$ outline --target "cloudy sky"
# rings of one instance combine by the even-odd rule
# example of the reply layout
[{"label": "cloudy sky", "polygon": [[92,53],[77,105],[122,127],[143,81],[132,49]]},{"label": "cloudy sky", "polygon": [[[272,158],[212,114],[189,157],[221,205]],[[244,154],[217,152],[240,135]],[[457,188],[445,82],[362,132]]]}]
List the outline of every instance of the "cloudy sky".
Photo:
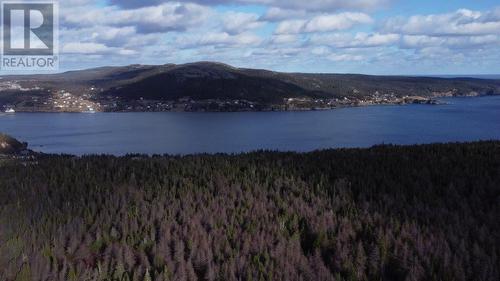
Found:
[{"label": "cloudy sky", "polygon": [[264,68],[282,71],[389,74],[500,74],[500,3],[496,0],[407,0],[203,0],[183,1],[147,0],[61,0],[60,5],[60,70],[78,69],[104,65],[149,64],[180,63],[204,60],[223,62],[241,67]]}]

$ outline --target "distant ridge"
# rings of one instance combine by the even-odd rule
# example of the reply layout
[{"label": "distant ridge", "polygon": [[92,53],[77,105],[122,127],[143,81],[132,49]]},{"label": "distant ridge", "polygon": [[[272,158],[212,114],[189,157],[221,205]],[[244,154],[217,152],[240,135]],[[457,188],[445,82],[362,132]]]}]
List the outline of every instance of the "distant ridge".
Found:
[{"label": "distant ridge", "polygon": [[125,100],[134,100],[139,98],[161,100],[172,100],[188,97],[198,100],[215,99],[238,99],[268,103],[277,103],[286,98],[295,98],[299,97],[314,98],[365,97],[375,94],[393,94],[397,96],[408,96],[417,95],[427,97],[438,94],[457,95],[491,95],[500,93],[500,80],[471,78],[452,78],[401,76],[378,76],[354,74],[327,74],[287,73],[258,69],[237,68],[226,64],[215,62],[195,62],[197,63],[154,65],[133,65],[118,67],[102,67],[85,70],[64,72],[60,74],[41,75],[3,76],[0,83],[15,82],[26,90],[22,91],[14,89],[0,89],[0,103],[12,102],[24,96],[43,96],[61,90],[69,91],[76,95],[90,94],[90,89],[97,89],[98,96],[112,96]]},{"label": "distant ridge", "polygon": [[457,79],[464,78],[482,79],[499,80],[500,78],[500,74],[462,74],[458,75],[414,75],[417,77],[423,77],[428,76],[426,77],[443,78],[451,78],[449,79],[459,78]]}]

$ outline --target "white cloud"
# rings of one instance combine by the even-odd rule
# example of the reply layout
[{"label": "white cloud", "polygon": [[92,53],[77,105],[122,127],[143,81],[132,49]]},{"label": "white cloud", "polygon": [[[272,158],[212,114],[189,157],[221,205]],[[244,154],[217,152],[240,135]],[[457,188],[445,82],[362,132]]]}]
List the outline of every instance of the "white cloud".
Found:
[{"label": "white cloud", "polygon": [[330,60],[337,62],[356,61],[360,61],[364,60],[364,57],[360,55],[344,54],[332,54],[327,57]]},{"label": "white cloud", "polygon": [[395,44],[399,42],[401,36],[398,34],[362,33],[355,33],[357,34],[343,33],[334,33],[317,35],[313,35],[310,40],[309,45],[325,45],[337,48],[365,48],[385,46],[390,46]]},{"label": "white cloud", "polygon": [[292,34],[282,34],[280,35],[274,35],[271,39],[271,43],[274,44],[289,44],[296,43],[300,41],[300,37],[298,35]]},{"label": "white cloud", "polygon": [[450,36],[446,37],[440,36],[416,35],[405,35],[402,37],[401,48],[409,48],[418,49],[432,47],[444,47],[452,49],[460,49],[478,47],[489,47],[487,45],[500,46],[500,36],[496,35],[463,36]]},{"label": "white cloud", "polygon": [[275,32],[277,34],[297,34],[302,33],[307,22],[306,20],[288,20],[280,23],[277,28]]},{"label": "white cloud", "polygon": [[121,55],[133,55],[137,53],[136,51],[121,48],[109,47],[105,45],[100,43],[80,42],[70,42],[72,43],[67,43],[63,45],[62,52],[64,54],[109,54],[109,53]]},{"label": "white cloud", "polygon": [[62,14],[63,18],[63,22],[69,25],[80,26],[135,26],[137,31],[141,33],[149,33],[175,31],[198,26],[209,18],[213,11],[210,8],[195,4],[187,3],[175,3],[169,2],[158,6],[146,7],[137,9],[123,10],[115,6],[108,6],[104,7],[83,9],[79,7],[71,8],[66,9]]},{"label": "white cloud", "polygon": [[339,30],[343,30],[348,29],[358,24],[368,24],[373,22],[372,18],[368,15],[363,13],[339,13],[341,14],[327,15],[323,15],[315,17],[306,24],[305,28],[305,32],[321,32]]},{"label": "white cloud", "polygon": [[94,31],[93,29],[92,36],[90,37],[95,38],[101,40],[110,41],[126,37],[136,36],[136,31],[135,27],[131,26],[119,27],[113,27],[106,26],[102,27],[97,27]]},{"label": "white cloud", "polygon": [[[253,5],[257,4],[284,9],[291,9],[309,11],[334,11],[343,9],[358,10],[371,10],[383,8],[391,0],[311,0],[307,1],[301,0],[191,0],[190,2],[198,3],[209,6],[213,6],[223,4],[248,4]],[[124,7],[137,7],[154,6],[166,1],[168,0],[144,0],[140,1],[136,0],[112,0],[109,2]]]},{"label": "white cloud", "polygon": [[349,29],[356,25],[373,23],[373,20],[368,14],[360,13],[344,12],[346,13],[333,14],[329,14],[316,16],[309,20],[290,20],[281,22],[276,29],[276,34],[291,34],[306,33],[323,32],[343,30]]},{"label": "white cloud", "polygon": [[481,12],[465,9],[461,9],[451,13],[431,15],[417,15],[407,18],[395,18],[387,20],[382,26],[382,30],[386,32],[399,33],[411,35],[423,35],[446,36],[466,36],[475,35],[500,34],[500,12],[496,10],[489,12]]},{"label": "white cloud", "polygon": [[306,11],[302,9],[285,9],[273,7],[272,7],[267,10],[267,11],[262,18],[263,20],[270,21],[278,21],[290,19],[304,18],[308,15],[307,11]]},{"label": "white cloud", "polygon": [[263,26],[265,22],[259,21],[259,15],[256,14],[246,13],[228,12],[223,15],[223,27],[226,32],[233,34],[242,33],[242,32],[258,28]]},{"label": "white cloud", "polygon": [[59,5],[63,8],[69,7],[82,6],[87,6],[92,4],[96,4],[96,1],[94,0],[63,0],[65,1],[60,1]]},{"label": "white cloud", "polygon": [[304,50],[300,48],[267,48],[265,49],[261,49],[251,52],[251,56],[256,56],[268,58],[270,57],[281,58],[286,58],[295,57],[302,53]]},{"label": "white cloud", "polygon": [[357,33],[353,41],[355,43],[351,46],[356,46],[373,47],[378,46],[391,45],[398,42],[400,38],[400,34],[381,34],[377,33],[371,34],[362,33]]},{"label": "white cloud", "polygon": [[137,53],[138,52],[134,50],[124,49],[120,49],[119,51],[118,49],[118,54],[125,56],[127,56],[136,55]]},{"label": "white cloud", "polygon": [[211,32],[213,33],[208,33],[201,36],[183,36],[177,39],[176,43],[184,48],[195,48],[199,46],[205,46],[210,45],[222,47],[227,46],[251,46],[260,44],[263,40],[259,37],[253,34],[249,33],[245,33],[234,35],[232,35],[226,32]]},{"label": "white cloud", "polygon": [[322,46],[323,47],[314,47],[311,52],[314,55],[320,56],[324,56],[330,54],[331,51],[330,48]]},{"label": "white cloud", "polygon": [[119,47],[124,48],[139,49],[146,46],[157,45],[163,36],[163,33],[138,34],[135,30],[135,27],[130,26],[122,27],[100,26],[93,26],[95,27],[72,28],[65,28],[60,30],[61,40],[62,44],[75,42],[90,43],[96,43],[105,45],[111,47]]},{"label": "white cloud", "polygon": [[62,51],[63,53],[72,54],[89,54],[102,53],[110,50],[110,48],[103,44],[97,43],[89,43],[75,42],[71,42],[73,43],[68,43],[63,46]]},{"label": "white cloud", "polygon": [[[421,65],[444,66],[453,63],[467,63],[465,70],[472,62],[483,60],[483,65],[489,65],[488,71],[495,68],[500,62],[498,51],[500,44],[500,8],[490,10],[458,9],[449,13],[378,19],[383,15],[395,13],[389,10],[372,18],[370,12],[393,0],[210,0],[171,1],[167,0],[66,0],[60,2],[62,19],[60,33],[61,61],[72,61],[76,65],[183,62],[198,60],[218,60],[243,66],[272,67],[287,71],[301,69],[312,72],[328,70],[358,72],[364,72],[366,68],[358,68],[361,64],[377,71],[381,69],[408,69],[412,71]],[[224,5],[223,9],[216,9],[217,5]],[[260,9],[253,9],[257,4]],[[471,2],[469,7],[476,6]]]}]

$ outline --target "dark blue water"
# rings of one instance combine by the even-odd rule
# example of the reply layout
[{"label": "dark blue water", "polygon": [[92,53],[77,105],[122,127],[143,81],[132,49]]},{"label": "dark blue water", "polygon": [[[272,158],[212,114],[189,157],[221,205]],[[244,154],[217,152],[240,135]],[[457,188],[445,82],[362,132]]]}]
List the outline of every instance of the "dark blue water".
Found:
[{"label": "dark blue water", "polygon": [[492,97],[446,99],[447,105],[432,106],[428,105],[384,106],[339,109],[330,111],[246,113],[118,113],[72,114],[41,113],[5,115],[0,115],[0,131],[10,134],[29,143],[32,149],[50,153],[89,154],[100,153],[122,155],[127,153],[170,154],[180,154],[254,151],[259,149],[305,151],[327,148],[350,147],[367,147],[382,143],[405,144],[413,144],[456,141],[466,141],[500,139],[500,96]]}]

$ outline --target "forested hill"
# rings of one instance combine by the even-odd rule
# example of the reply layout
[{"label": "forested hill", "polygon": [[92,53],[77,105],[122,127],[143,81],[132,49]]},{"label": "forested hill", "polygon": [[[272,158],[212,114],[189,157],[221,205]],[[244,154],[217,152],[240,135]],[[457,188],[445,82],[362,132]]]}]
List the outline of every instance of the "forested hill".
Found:
[{"label": "forested hill", "polygon": [[322,151],[305,154],[262,152],[231,156],[221,155],[204,155],[181,157],[123,157],[93,156],[78,158],[67,156],[42,156],[27,166],[11,162],[0,169],[0,280],[114,280],[148,281],[153,280],[489,280],[499,280],[500,234],[500,141],[479,143],[412,146],[380,146],[369,149],[349,149]]},{"label": "forested hill", "polygon": [[393,94],[398,96],[415,95],[428,97],[435,95],[471,95],[500,94],[500,80],[461,78],[448,79],[431,77],[379,76],[347,74],[323,74],[287,73],[264,70],[237,68],[222,63],[206,62],[199,62],[177,65],[173,64],[159,65],[133,65],[121,67],[106,67],[48,75],[5,76],[0,78],[0,101],[14,103],[26,96],[33,97],[37,100],[46,99],[48,94],[64,91],[77,95],[91,95],[97,100],[111,96],[126,100],[148,99],[157,100],[173,100],[188,97],[198,100],[215,99],[235,99],[262,102],[282,102],[284,98],[310,98],[367,97],[376,94]]}]

